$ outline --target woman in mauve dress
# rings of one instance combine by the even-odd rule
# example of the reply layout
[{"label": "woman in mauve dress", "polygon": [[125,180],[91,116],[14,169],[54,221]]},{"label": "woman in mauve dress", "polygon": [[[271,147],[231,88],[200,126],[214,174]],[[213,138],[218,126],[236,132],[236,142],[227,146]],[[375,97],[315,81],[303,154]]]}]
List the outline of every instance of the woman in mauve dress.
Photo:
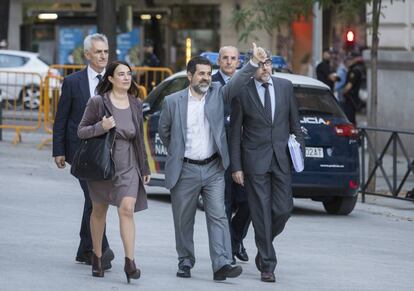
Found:
[{"label": "woman in mauve dress", "polygon": [[[96,91],[98,95],[91,98],[88,103],[78,129],[78,135],[82,140],[104,134],[114,127],[116,131],[116,137],[112,154],[115,164],[115,175],[111,180],[93,181],[88,181],[89,192],[93,207],[90,223],[93,244],[92,275],[96,277],[104,277],[101,259],[102,253],[101,244],[106,221],[106,215],[109,205],[117,206],[120,223],[120,231],[125,253],[125,263],[124,270],[129,284],[131,278],[136,279],[140,278],[140,270],[136,267],[134,259],[135,232],[134,213],[147,208],[147,197],[144,185],[150,181],[150,173],[143,138],[143,124],[142,103],[137,97],[139,93],[138,87],[132,79],[131,68],[127,63],[120,61],[114,61],[108,65],[104,76]],[[104,103],[108,109],[110,116],[106,118]]]}]

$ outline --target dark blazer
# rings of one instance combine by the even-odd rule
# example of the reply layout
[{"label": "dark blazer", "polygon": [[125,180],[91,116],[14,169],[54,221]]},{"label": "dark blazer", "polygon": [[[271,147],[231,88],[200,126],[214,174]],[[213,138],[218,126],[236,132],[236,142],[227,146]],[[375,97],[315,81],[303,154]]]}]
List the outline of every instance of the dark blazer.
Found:
[{"label": "dark blazer", "polygon": [[81,120],[87,103],[90,96],[87,68],[66,76],[63,82],[60,99],[59,100],[53,128],[53,156],[65,156],[66,161],[71,164],[73,157],[80,144],[80,140],[77,135],[78,126]]},{"label": "dark blazer", "polygon": [[299,115],[296,100],[293,94],[293,87],[291,82],[284,79],[272,77],[275,92],[276,102],[274,117],[274,122],[265,116],[264,108],[261,102],[253,78],[246,84],[239,95],[232,100],[232,108],[230,138],[231,168],[233,172],[241,170],[248,174],[264,174],[269,170],[273,155],[274,153],[282,171],[286,174],[291,173],[291,165],[290,156],[288,150],[288,139],[290,133],[294,133],[304,152],[304,141],[299,121]]},{"label": "dark blazer", "polygon": [[[229,137],[230,120],[231,108],[231,104],[229,103],[224,103],[224,118],[225,128],[227,136],[227,140]],[[219,82],[222,86],[226,85],[226,84],[222,76],[218,70],[216,73],[212,75],[212,82]]]},{"label": "dark blazer", "polygon": [[[142,176],[150,175],[150,172],[144,143],[143,124],[142,102],[136,98],[129,96],[129,101],[134,125],[137,133],[136,137],[133,141],[134,150],[140,172],[140,185],[136,203],[136,210],[147,209],[147,197],[143,181]],[[102,97],[98,95],[89,99],[82,119],[79,125],[77,133],[80,139],[85,139],[101,135],[107,132],[102,128],[102,119],[105,113],[104,102],[108,109],[111,116],[112,114],[112,103],[110,102],[108,94],[105,94],[103,98],[104,104],[102,101]]]},{"label": "dark blazer", "polygon": [[219,83],[223,86],[226,84],[219,71],[216,72],[216,73],[212,75],[212,82],[221,82]]}]

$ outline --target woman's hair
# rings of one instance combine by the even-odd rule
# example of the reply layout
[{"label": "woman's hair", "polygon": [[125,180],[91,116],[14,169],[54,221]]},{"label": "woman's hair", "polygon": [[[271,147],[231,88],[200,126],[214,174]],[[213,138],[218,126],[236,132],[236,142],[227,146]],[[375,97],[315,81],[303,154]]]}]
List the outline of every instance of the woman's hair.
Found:
[{"label": "woman's hair", "polygon": [[[103,77],[101,82],[98,85],[96,89],[97,94],[101,95],[102,96],[106,93],[112,90],[113,87],[111,82],[109,80],[108,76],[114,77],[114,73],[116,68],[120,65],[124,65],[128,67],[132,73],[132,70],[131,68],[126,62],[117,60],[112,62],[107,66],[106,71]],[[128,90],[128,94],[129,94],[135,97],[140,97],[140,91],[137,84],[136,84],[134,80],[131,80],[131,85],[129,89]]]}]

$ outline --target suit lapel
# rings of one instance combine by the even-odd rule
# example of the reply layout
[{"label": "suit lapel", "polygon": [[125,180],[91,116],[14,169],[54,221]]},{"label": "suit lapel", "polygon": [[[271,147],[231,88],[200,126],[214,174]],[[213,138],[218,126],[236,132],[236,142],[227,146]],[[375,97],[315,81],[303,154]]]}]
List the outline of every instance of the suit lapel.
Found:
[{"label": "suit lapel", "polygon": [[188,87],[182,94],[180,97],[178,106],[179,108],[179,112],[181,124],[182,133],[184,141],[184,145],[186,141],[186,134],[187,120],[188,100],[188,89],[189,91]]},{"label": "suit lapel", "polygon": [[255,84],[254,79],[251,79],[247,87],[249,94],[248,94],[252,101],[255,105],[260,114],[267,122],[271,123],[271,119],[270,121],[266,116],[264,109],[264,107],[261,102]]},{"label": "suit lapel", "polygon": [[83,70],[82,71],[80,77],[79,87],[82,94],[83,99],[86,101],[91,97],[90,94],[88,77],[87,72],[87,67]]}]

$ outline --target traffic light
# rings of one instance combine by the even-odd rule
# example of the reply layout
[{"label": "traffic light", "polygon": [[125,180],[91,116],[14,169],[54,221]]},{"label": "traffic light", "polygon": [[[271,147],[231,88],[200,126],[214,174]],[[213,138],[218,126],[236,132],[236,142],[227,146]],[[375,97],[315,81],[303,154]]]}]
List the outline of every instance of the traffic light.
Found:
[{"label": "traffic light", "polygon": [[353,50],[355,45],[356,37],[356,35],[354,31],[355,30],[349,29],[348,28],[345,32],[345,42],[344,40],[345,46],[345,50],[349,52]]}]

